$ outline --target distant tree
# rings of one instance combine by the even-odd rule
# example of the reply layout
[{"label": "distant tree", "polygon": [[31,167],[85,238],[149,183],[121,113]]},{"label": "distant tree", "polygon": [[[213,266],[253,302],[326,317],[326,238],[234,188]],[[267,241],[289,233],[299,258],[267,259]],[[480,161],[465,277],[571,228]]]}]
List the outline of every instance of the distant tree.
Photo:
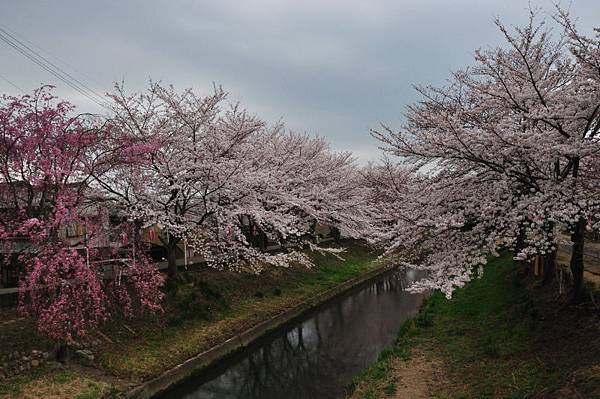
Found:
[{"label": "distant tree", "polygon": [[385,254],[397,264],[429,271],[424,278],[412,285],[411,290],[437,289],[450,296],[456,287],[461,287],[475,275],[481,273],[486,258],[482,251],[489,239],[493,242],[486,249],[496,248],[497,243],[492,238],[498,230],[496,222],[502,224],[503,213],[505,197],[497,198],[497,184],[490,180],[483,186],[486,190],[474,190],[486,177],[480,174],[454,175],[441,171],[434,175],[420,173],[410,167],[398,166],[389,161],[382,165],[372,165],[364,170],[365,184],[371,188],[372,205],[378,210],[379,219],[375,223],[378,233],[373,240],[384,248]]},{"label": "distant tree", "polygon": [[[314,239],[312,225],[317,223],[338,229],[342,236],[360,239],[368,235],[371,227],[371,216],[370,209],[360,178],[359,170],[350,152],[334,152],[323,138],[286,131],[280,124],[255,136],[255,143],[258,162],[256,169],[263,188],[259,192],[257,199],[265,215],[259,213],[253,216],[256,220],[261,219],[268,224],[280,215],[288,219],[287,225],[293,226],[290,232],[279,238],[282,244],[291,237],[309,238],[309,244]],[[277,211],[272,217],[267,213]]]}]

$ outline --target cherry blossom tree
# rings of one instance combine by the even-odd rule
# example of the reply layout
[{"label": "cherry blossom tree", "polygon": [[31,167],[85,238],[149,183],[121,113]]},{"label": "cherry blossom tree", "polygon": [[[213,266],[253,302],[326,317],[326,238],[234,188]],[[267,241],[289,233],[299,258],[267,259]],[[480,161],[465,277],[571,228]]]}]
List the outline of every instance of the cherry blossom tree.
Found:
[{"label": "cherry blossom tree", "polygon": [[[426,256],[422,261],[435,271],[429,285],[438,288],[445,285],[447,293],[451,293],[452,279],[461,282],[469,279],[483,251],[497,252],[501,248],[512,248],[516,259],[525,259],[537,254],[546,257],[547,275],[551,276],[561,229],[569,230],[574,250],[571,262],[575,297],[581,292],[582,275],[583,231],[597,212],[597,174],[599,93],[589,76],[590,67],[583,64],[580,59],[594,59],[590,56],[575,56],[577,49],[568,52],[568,35],[553,39],[544,24],[536,22],[536,13],[532,12],[528,25],[509,31],[501,22],[495,21],[509,46],[476,52],[474,67],[453,74],[450,84],[443,88],[418,88],[424,100],[408,109],[406,126],[399,133],[387,128],[372,133],[384,143],[389,151],[428,173],[430,187],[418,195],[427,196],[434,209],[427,207],[429,215],[436,215],[429,230],[436,231],[433,226],[455,226],[455,235],[444,229],[446,245],[453,242],[459,252],[463,245],[462,257],[456,254],[446,262]],[[577,43],[576,37],[571,29],[571,41]]]},{"label": "cherry blossom tree", "polygon": [[[281,123],[269,128],[260,118],[251,115],[238,104],[226,104],[226,92],[216,87],[211,95],[200,96],[190,89],[179,92],[172,87],[152,82],[146,92],[130,95],[118,84],[112,97],[115,114],[113,124],[120,133],[116,137],[125,138],[140,147],[155,147],[156,151],[141,151],[140,159],[98,179],[103,190],[111,193],[112,198],[128,210],[129,215],[147,225],[159,225],[165,233],[163,239],[167,251],[170,276],[177,276],[176,253],[178,244],[185,239],[212,267],[244,267],[258,272],[265,264],[285,266],[295,263],[310,265],[309,258],[299,250],[306,245],[313,249],[324,250],[311,242],[312,228],[316,222],[337,226],[347,236],[357,236],[368,224],[364,214],[354,162],[349,154],[332,152],[324,140],[287,132]],[[247,233],[250,226],[273,241],[283,244],[286,250],[269,254],[252,245]]]},{"label": "cherry blossom tree", "polygon": [[382,246],[385,254],[395,263],[408,267],[428,270],[427,277],[413,285],[411,289],[418,291],[425,289],[438,289],[449,296],[456,287],[461,287],[475,275],[481,273],[485,260],[481,248],[496,248],[497,243],[493,236],[498,230],[495,224],[505,208],[506,197],[498,196],[499,182],[488,181],[487,191],[473,190],[473,185],[490,178],[481,174],[455,175],[442,171],[434,175],[419,173],[411,167],[400,166],[388,161],[382,165],[372,165],[364,170],[365,185],[371,188],[371,201],[379,216],[374,222],[379,234],[375,236],[375,242]]},{"label": "cherry blossom tree", "polygon": [[[167,253],[169,274],[174,277],[177,273],[176,255],[180,241],[193,234],[199,226],[208,225],[212,220],[220,227],[218,210],[229,209],[246,196],[238,187],[244,184],[241,175],[247,162],[244,156],[249,150],[245,139],[262,126],[262,122],[236,107],[223,111],[220,107],[226,95],[221,89],[215,88],[213,95],[198,97],[190,90],[178,94],[173,88],[152,83],[145,93],[130,95],[126,94],[122,85],[117,85],[112,96],[114,109],[113,125],[120,132],[115,145],[120,146],[123,140],[135,143],[141,151],[130,154],[131,163],[124,162],[122,166],[103,178],[96,176],[102,188],[111,194],[112,198],[128,211],[130,217],[148,225],[159,225],[164,233],[162,237]],[[220,230],[221,235],[230,233]],[[155,148],[149,153],[146,148]]]},{"label": "cherry blossom tree", "polygon": [[288,218],[281,224],[291,226],[290,230],[276,239],[282,244],[292,236],[304,237],[308,234],[309,240],[313,240],[312,233],[307,227],[316,223],[330,226],[339,230],[342,236],[357,239],[367,236],[371,226],[371,218],[370,207],[360,180],[360,174],[351,153],[332,151],[329,144],[322,138],[286,131],[283,125],[277,125],[271,129],[255,136],[256,153],[258,154],[256,168],[259,178],[257,202],[261,208],[261,212],[270,212],[274,215],[256,213],[252,218],[259,222],[261,229],[270,230],[264,223],[271,224],[278,218]]},{"label": "cherry blossom tree", "polygon": [[[88,253],[84,253],[83,243],[71,243],[65,236],[65,228],[76,226],[89,243],[100,240],[101,228],[93,211],[98,195],[90,190],[91,170],[95,167],[106,170],[111,158],[104,153],[99,145],[110,130],[97,118],[87,115],[74,115],[74,106],[54,98],[48,85],[27,96],[17,97],[3,96],[0,108],[0,194],[1,201],[0,236],[3,242],[2,267],[10,267],[11,254],[18,254],[18,264],[24,265],[19,277],[20,297],[20,310],[36,319],[38,328],[43,333],[62,342],[70,343],[86,335],[109,317],[109,308],[120,306],[115,296],[109,294],[102,272],[89,263],[89,258],[95,250],[93,245],[87,247]],[[123,278],[123,286],[129,286],[126,301],[139,303],[138,309],[157,311],[162,295],[159,289],[162,283],[155,269],[141,266],[133,262]]]}]

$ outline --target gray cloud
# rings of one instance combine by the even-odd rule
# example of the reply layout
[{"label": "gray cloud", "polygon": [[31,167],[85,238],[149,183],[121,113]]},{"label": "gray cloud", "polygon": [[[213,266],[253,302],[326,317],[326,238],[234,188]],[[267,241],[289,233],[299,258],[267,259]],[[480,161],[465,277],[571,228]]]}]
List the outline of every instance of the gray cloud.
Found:
[{"label": "gray cloud", "polygon": [[[486,0],[421,0],[373,1],[344,0],[314,1],[157,1],[22,1],[0,4],[0,23],[70,65],[60,65],[101,92],[109,90],[115,80],[124,79],[131,90],[142,89],[149,78],[206,91],[215,82],[230,91],[232,100],[240,100],[252,111],[271,121],[283,118],[291,129],[324,135],[337,149],[354,151],[362,162],[378,158],[377,143],[368,135],[368,129],[385,122],[393,126],[400,123],[404,107],[417,99],[411,84],[441,84],[451,71],[469,65],[475,48],[501,43],[501,38],[493,24],[496,14],[508,23],[518,24],[526,19],[527,2],[520,0],[496,1]],[[26,91],[44,83],[57,84],[58,94],[72,101],[83,111],[98,111],[98,107],[5,45],[0,42],[0,74]],[[595,0],[577,0],[570,6],[582,30],[589,32],[600,15],[600,4]],[[552,11],[552,1],[540,0],[531,3]],[[0,91],[15,93],[15,89],[0,78]],[[85,74],[78,75],[71,67]]]}]

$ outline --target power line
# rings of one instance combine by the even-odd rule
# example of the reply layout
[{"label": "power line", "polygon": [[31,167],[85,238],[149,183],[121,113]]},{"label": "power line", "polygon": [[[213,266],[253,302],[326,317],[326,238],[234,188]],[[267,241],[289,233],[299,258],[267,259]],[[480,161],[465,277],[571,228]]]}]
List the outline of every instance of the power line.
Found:
[{"label": "power line", "polygon": [[81,89],[87,92],[91,95],[99,97],[94,91],[65,71],[34,50],[22,41],[2,27],[0,27],[0,32],[7,36],[18,45],[20,45],[22,49],[24,49],[39,60],[43,62],[57,73],[62,75],[64,78],[69,79],[77,85]]},{"label": "power line", "polygon": [[97,100],[87,93],[84,89],[80,88],[77,84],[70,81],[52,68],[31,54],[14,42],[5,36],[0,32],[0,39],[30,60],[66,84],[90,100],[97,104],[103,106]]},{"label": "power line", "polygon": [[[23,42],[27,42],[30,46],[34,47],[59,63],[77,73],[82,78],[89,80],[95,84],[91,88],[101,88],[103,84],[93,77],[82,71],[72,64],[61,58],[51,53],[30,40],[5,26],[0,25],[0,28],[2,28],[18,38]],[[100,89],[101,92],[104,89]],[[96,92],[96,90],[93,91]]]},{"label": "power line", "polygon": [[4,29],[0,26],[0,39],[27,58],[42,68],[79,93],[98,105],[106,109],[110,109],[104,102],[106,101],[92,89],[56,65],[24,43]]},{"label": "power line", "polygon": [[4,28],[0,25],[0,31],[7,35],[23,47],[32,53],[47,64],[60,73],[73,81],[92,95],[102,99],[102,96],[99,95],[92,89],[67,72],[62,69],[34,50],[22,41],[9,32]]},{"label": "power line", "polygon": [[7,33],[0,27],[0,40],[2,40],[10,46],[45,70],[50,73],[75,90],[97,104],[102,106],[102,104],[95,98],[93,93],[91,94],[75,79],[70,78],[68,74],[58,68],[53,64],[22,43],[11,35]]}]

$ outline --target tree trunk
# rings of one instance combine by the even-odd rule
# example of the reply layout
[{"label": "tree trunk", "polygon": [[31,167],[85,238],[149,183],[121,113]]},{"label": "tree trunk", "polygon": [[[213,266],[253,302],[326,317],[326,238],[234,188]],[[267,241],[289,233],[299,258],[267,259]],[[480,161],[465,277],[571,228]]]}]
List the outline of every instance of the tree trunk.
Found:
[{"label": "tree trunk", "polygon": [[137,219],[136,218],[133,222],[133,230],[134,228],[133,235],[133,242],[136,246],[138,251],[142,241],[141,233],[142,227],[143,224],[141,220]]},{"label": "tree trunk", "polygon": [[339,242],[341,238],[341,234],[340,229],[336,227],[332,227],[332,234],[336,242]]},{"label": "tree trunk", "polygon": [[56,345],[55,352],[54,351],[56,361],[60,362],[60,363],[64,364],[68,363],[71,359],[71,351],[69,347],[66,343],[62,342]]},{"label": "tree trunk", "polygon": [[542,285],[547,285],[553,282],[555,277],[556,269],[556,261],[557,251],[555,250],[543,256],[543,276]]},{"label": "tree trunk", "polygon": [[572,296],[572,301],[576,303],[581,302],[583,295],[583,279],[584,265],[583,261],[584,247],[584,238],[586,220],[582,217],[580,217],[575,225],[571,238],[573,244],[570,262],[570,267],[573,279]]},{"label": "tree trunk", "polygon": [[167,258],[168,268],[168,276],[171,278],[176,279],[178,275],[178,270],[176,261],[177,257],[177,242],[171,241],[166,245]]},{"label": "tree trunk", "polygon": [[[515,246],[514,251],[513,257],[517,257],[520,252],[522,251],[525,246],[525,228],[521,225],[519,229],[519,234],[518,234]],[[529,276],[532,272],[527,260],[517,260],[516,263],[519,269],[523,272],[525,276]]]}]

